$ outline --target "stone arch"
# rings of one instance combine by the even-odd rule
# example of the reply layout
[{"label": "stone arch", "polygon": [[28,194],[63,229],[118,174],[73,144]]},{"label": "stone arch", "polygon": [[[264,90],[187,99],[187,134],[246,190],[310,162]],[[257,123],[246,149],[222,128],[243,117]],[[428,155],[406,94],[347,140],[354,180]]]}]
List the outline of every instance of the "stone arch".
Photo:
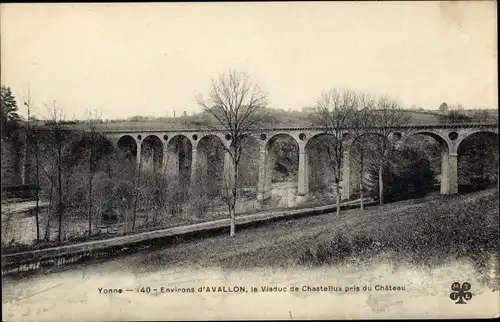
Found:
[{"label": "stone arch", "polygon": [[[196,150],[200,150],[200,145],[205,145],[210,142],[214,143],[215,141],[223,145],[221,146],[229,147],[231,143],[231,139],[227,140],[229,139],[225,136],[229,134],[209,133],[208,134],[204,134],[199,136],[197,136],[197,138],[193,144],[194,144]],[[204,148],[202,147],[201,147],[202,150]]]},{"label": "stone arch", "polygon": [[190,139],[186,135],[180,134],[176,134],[169,138],[168,142],[166,144],[166,153],[165,168],[166,176],[169,177],[171,182],[178,180],[181,187],[187,187],[190,181],[191,175],[193,154],[192,156],[193,146]]},{"label": "stone arch", "polygon": [[488,130],[476,130],[468,133],[458,142],[457,155],[457,162],[458,188],[459,192],[468,192],[498,185],[498,133]]},{"label": "stone arch", "polygon": [[123,135],[117,140],[116,145],[116,156],[119,163],[118,173],[129,179],[134,178],[135,174],[135,170],[138,164],[137,160],[138,156],[138,149],[137,142],[132,135]]},{"label": "stone arch", "polygon": [[156,172],[160,169],[163,163],[163,144],[161,139],[156,135],[148,135],[142,140],[141,145],[141,157],[142,167],[145,171],[149,171]]},{"label": "stone arch", "polygon": [[462,143],[464,141],[473,135],[483,134],[488,136],[490,138],[496,138],[498,141],[498,132],[497,132],[491,130],[487,130],[479,129],[467,133],[467,135],[463,136],[463,137],[457,144],[457,151],[459,150]]},{"label": "stone arch", "polygon": [[307,179],[306,183],[307,185],[306,190],[314,197],[316,194],[330,197],[335,194],[334,183],[334,179],[330,157],[327,150],[333,146],[328,140],[335,140],[335,136],[329,133],[319,133],[309,138],[305,146],[305,152],[307,155],[307,159],[308,163],[306,167],[307,171],[306,175]]},{"label": "stone arch", "polygon": [[263,190],[265,193],[266,199],[274,195],[277,199],[278,207],[290,207],[295,205],[295,196],[297,192],[299,165],[299,153],[301,149],[297,140],[291,135],[287,133],[275,133],[265,143],[264,149],[265,155],[264,164],[264,171]]},{"label": "stone arch", "polygon": [[432,138],[437,142],[439,143],[442,149],[448,152],[450,152],[450,145],[447,139],[442,136],[441,134],[431,131],[418,131],[410,133],[402,138],[404,146],[405,145],[406,145],[408,138],[412,137],[416,135],[422,135],[427,136]]},{"label": "stone arch", "polygon": [[450,153],[453,151],[449,141],[442,134],[431,131],[416,131],[404,136],[402,140],[404,146],[408,146],[408,139],[417,137],[419,135],[432,138],[437,143],[437,147],[433,147],[432,142],[415,142],[415,148],[421,150],[424,144],[425,151],[431,162],[431,166],[436,174],[436,180],[442,195],[443,194],[447,194],[456,193],[457,188],[456,185],[456,154]]},{"label": "stone arch", "polygon": [[175,134],[171,136],[169,136],[167,143],[167,148],[170,146],[175,146],[179,144],[183,144],[190,147],[191,150],[193,148],[193,144],[192,141],[187,135],[183,134]]},{"label": "stone arch", "polygon": [[[296,176],[297,170],[293,169],[298,167],[299,142],[291,135],[286,133],[280,133],[278,134],[274,134],[266,143],[266,150],[269,156],[268,162],[275,162],[271,169],[271,183],[274,175],[278,174],[276,172],[284,171],[288,177],[293,180],[294,175]],[[282,143],[279,148],[275,144],[277,143]],[[296,162],[292,162],[295,157]],[[274,178],[278,181],[282,179]]]},{"label": "stone arch", "polygon": [[199,152],[200,151],[212,148],[215,149],[222,149],[226,146],[223,139],[217,135],[213,134],[207,134],[199,138],[199,139],[196,144],[196,148]]},{"label": "stone arch", "polygon": [[334,139],[335,139],[334,135],[333,135],[329,133],[318,133],[308,138],[307,142],[305,146],[306,150],[311,148],[312,144],[313,146],[314,144],[313,140],[318,140],[319,138],[326,137],[330,137]]},{"label": "stone arch", "polygon": [[[378,132],[368,132],[360,133],[352,137],[344,146],[344,157],[342,161],[342,199],[348,199],[361,196],[361,189],[363,189],[363,197],[376,197],[378,189],[378,177],[373,173],[378,172],[376,164],[377,154],[399,146],[398,141],[403,136],[398,131],[396,137],[393,132],[389,133],[388,137]],[[385,149],[383,149],[382,143],[385,143]]]},{"label": "stone arch", "polygon": [[213,134],[207,134],[200,138],[197,143],[195,149],[197,154],[195,179],[197,185],[203,189],[213,197],[223,195],[225,167],[227,167],[229,162],[223,139],[217,135]]},{"label": "stone arch", "polygon": [[123,153],[123,156],[127,158],[128,159],[134,159],[134,161],[137,157],[137,142],[132,135],[123,135],[118,139],[116,144],[119,151]]},{"label": "stone arch", "polygon": [[266,146],[266,151],[270,151],[269,150],[276,141],[284,138],[288,138],[293,140],[298,147],[299,145],[299,143],[291,134],[287,133],[275,133],[267,139]]},{"label": "stone arch", "polygon": [[241,137],[243,147],[240,159],[238,171],[239,185],[241,189],[240,193],[244,194],[245,197],[252,198],[256,197],[259,174],[259,164],[260,140],[254,136],[246,134]]}]

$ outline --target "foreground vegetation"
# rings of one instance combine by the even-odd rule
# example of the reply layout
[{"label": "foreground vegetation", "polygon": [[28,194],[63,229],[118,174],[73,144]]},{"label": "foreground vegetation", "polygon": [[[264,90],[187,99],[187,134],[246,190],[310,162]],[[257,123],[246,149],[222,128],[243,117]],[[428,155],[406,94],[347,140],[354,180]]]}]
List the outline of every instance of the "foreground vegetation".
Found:
[{"label": "foreground vegetation", "polygon": [[457,259],[471,260],[481,272],[490,252],[498,252],[499,228],[499,217],[498,188],[451,197],[430,196],[423,199],[402,201],[380,206],[371,207],[363,212],[358,209],[344,211],[339,216],[328,214],[275,223],[261,227],[241,231],[236,239],[231,239],[227,236],[220,236],[208,239],[189,241],[170,248],[155,250],[146,255],[131,255],[126,262],[135,272],[154,271],[170,266],[185,265],[219,266],[230,269],[248,269],[254,267],[270,267],[317,266],[343,262],[350,265],[360,265],[376,260],[391,261],[396,265],[412,264],[430,266],[437,265]]},{"label": "foreground vegetation", "polygon": [[497,252],[499,244],[498,211],[498,190],[489,194],[473,196],[465,196],[463,202],[451,199],[442,204],[434,202],[415,207],[410,207],[397,214],[382,227],[378,227],[354,232],[343,229],[332,236],[330,241],[324,242],[307,248],[299,257],[299,263],[309,265],[317,265],[337,263],[346,260],[361,260],[383,254],[398,262],[404,261],[416,264],[431,265],[438,264],[451,259],[463,259],[470,260],[479,266],[483,264],[492,252]]}]

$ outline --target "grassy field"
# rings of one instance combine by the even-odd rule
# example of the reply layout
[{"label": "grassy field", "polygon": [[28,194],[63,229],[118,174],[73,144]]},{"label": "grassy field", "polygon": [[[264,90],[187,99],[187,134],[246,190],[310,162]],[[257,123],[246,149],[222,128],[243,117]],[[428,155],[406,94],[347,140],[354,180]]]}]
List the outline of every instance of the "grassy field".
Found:
[{"label": "grassy field", "polygon": [[223,236],[181,243],[176,246],[152,251],[145,256],[141,254],[140,261],[136,261],[138,255],[131,255],[127,261],[136,271],[149,271],[162,268],[166,266],[187,265],[217,266],[229,269],[236,269],[258,267],[285,267],[332,264],[341,261],[348,263],[359,264],[382,258],[400,263],[431,266],[458,259],[471,260],[480,271],[490,252],[498,249],[499,227],[499,219],[498,188],[452,197],[440,196],[432,196],[423,199],[402,201],[382,206],[371,207],[363,211],[356,209],[344,211],[338,216],[331,214],[273,223],[262,227],[238,231],[236,237]]}]

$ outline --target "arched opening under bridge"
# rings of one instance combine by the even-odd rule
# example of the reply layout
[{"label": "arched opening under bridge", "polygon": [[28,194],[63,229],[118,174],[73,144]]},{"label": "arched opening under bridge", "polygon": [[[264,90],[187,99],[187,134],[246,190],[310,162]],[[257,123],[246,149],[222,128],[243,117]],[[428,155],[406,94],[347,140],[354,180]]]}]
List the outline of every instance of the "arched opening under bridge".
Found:
[{"label": "arched opening under bridge", "polygon": [[192,144],[189,138],[180,134],[174,136],[168,141],[167,148],[167,158],[165,168],[165,174],[168,178],[169,186],[173,189],[177,189],[185,193],[187,193],[190,181],[192,168]]},{"label": "arched opening under bridge", "polygon": [[382,181],[387,184],[387,176],[388,170],[386,164],[384,155],[389,154],[395,147],[394,142],[378,133],[367,133],[354,139],[350,142],[348,154],[343,157],[343,171],[342,175],[343,199],[357,199],[363,196],[363,198],[379,198],[379,182],[380,176],[379,172],[382,165]]},{"label": "arched opening under bridge", "polygon": [[498,186],[498,166],[499,162],[498,149],[498,134],[493,132],[484,131],[480,131],[469,135],[460,142],[458,149],[458,192],[467,192],[474,191],[490,187]]},{"label": "arched opening under bridge", "polygon": [[229,161],[226,159],[226,150],[222,141],[217,135],[207,135],[200,139],[197,145],[197,154],[195,180],[194,184],[197,189],[201,190],[203,198],[207,198],[207,203],[214,198],[220,197],[226,195],[226,191],[227,187],[225,186],[224,175],[225,163]]},{"label": "arched opening under bridge", "polygon": [[141,167],[143,171],[147,172],[158,173],[161,171],[163,162],[163,144],[160,138],[155,135],[149,135],[142,141],[141,146],[141,160],[142,164]]},{"label": "arched opening under bridge", "polygon": [[124,177],[133,178],[135,177],[135,171],[137,164],[137,142],[132,136],[128,135],[124,135],[118,140],[117,145],[117,151],[116,155],[118,163],[118,168],[122,170]]},{"label": "arched opening under bridge", "polygon": [[442,136],[432,132],[418,132],[404,139],[403,148],[411,149],[417,153],[415,157],[424,162],[429,162],[428,166],[422,165],[424,167],[420,170],[416,169],[412,170],[415,172],[421,172],[426,169],[429,168],[433,174],[432,176],[428,175],[428,171],[426,171],[427,174],[424,179],[422,173],[419,173],[421,180],[426,180],[421,184],[428,183],[430,186],[425,190],[429,190],[429,193],[435,193],[448,194],[451,188],[453,190],[454,183],[452,175],[450,174],[452,170],[450,166],[450,149],[448,143]]},{"label": "arched opening under bridge", "polygon": [[267,141],[265,149],[266,153],[264,179],[262,183],[262,189],[264,193],[264,200],[270,200],[275,207],[291,207],[295,206],[296,200],[298,177],[299,146],[296,140],[290,134],[276,134]]},{"label": "arched opening under bridge", "polygon": [[246,134],[242,139],[241,144],[242,148],[238,171],[238,177],[239,181],[238,192],[241,199],[250,200],[254,202],[257,196],[257,191],[259,175],[259,141],[254,137]]},{"label": "arched opening under bridge", "polygon": [[307,155],[306,175],[308,179],[306,183],[306,191],[308,191],[308,200],[312,202],[316,201],[321,202],[334,201],[336,197],[335,175],[334,154],[336,138],[333,135],[325,133],[321,133],[309,139],[305,147],[305,151]]}]

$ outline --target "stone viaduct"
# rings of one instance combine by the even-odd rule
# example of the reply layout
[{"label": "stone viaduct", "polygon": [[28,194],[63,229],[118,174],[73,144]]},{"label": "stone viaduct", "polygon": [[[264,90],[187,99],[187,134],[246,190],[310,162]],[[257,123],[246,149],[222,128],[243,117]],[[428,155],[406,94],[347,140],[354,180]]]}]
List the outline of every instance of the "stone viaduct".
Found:
[{"label": "stone viaduct", "polygon": [[[184,149],[191,153],[190,175],[192,183],[196,172],[206,166],[206,149],[202,149],[203,141],[208,138],[216,139],[227,148],[231,145],[231,137],[223,131],[215,130],[194,130],[190,129],[176,130],[121,130],[105,130],[100,132],[118,147],[132,146],[138,165],[145,150],[155,146],[155,157],[167,174],[172,176],[179,175],[179,168],[180,140],[184,146]],[[407,138],[419,134],[432,137],[438,142],[441,149],[441,182],[440,193],[445,195],[458,193],[458,174],[457,167],[458,149],[463,140],[476,133],[487,133],[498,137],[498,124],[463,123],[459,124],[407,125],[391,128],[389,138],[392,144],[404,144]],[[308,158],[308,150],[312,139],[324,135],[328,135],[324,128],[274,128],[263,129],[258,132],[250,134],[260,145],[257,199],[261,201],[268,199],[271,188],[271,171],[273,166],[269,160],[269,154],[272,143],[277,137],[287,137],[293,139],[299,147],[299,159],[297,192],[298,196],[307,196],[309,189],[308,177],[309,173]],[[342,198],[349,198],[351,194],[351,183],[352,177],[350,169],[349,146],[345,147],[343,167]],[[224,161],[224,170],[226,174],[230,171],[227,152]],[[377,133],[377,128],[369,129],[365,133]]]}]

